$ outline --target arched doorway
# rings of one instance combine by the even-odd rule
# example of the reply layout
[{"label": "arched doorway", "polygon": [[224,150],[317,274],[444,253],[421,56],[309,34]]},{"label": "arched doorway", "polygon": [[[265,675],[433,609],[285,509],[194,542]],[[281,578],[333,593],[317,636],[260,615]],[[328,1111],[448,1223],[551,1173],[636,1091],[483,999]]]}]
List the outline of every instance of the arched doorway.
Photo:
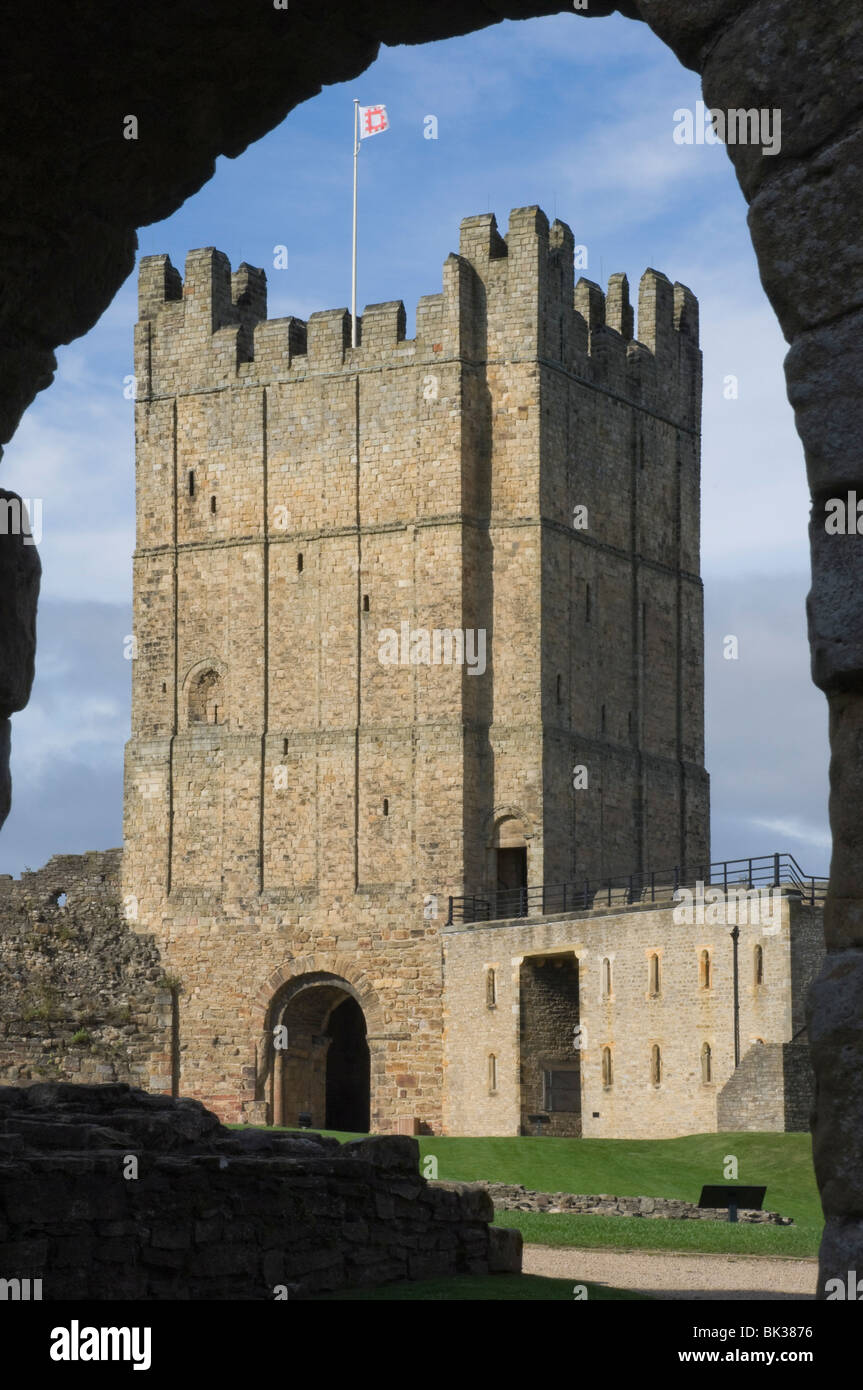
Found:
[{"label": "arched doorway", "polygon": [[368,1132],[370,1105],[370,1064],[364,1015],[359,1003],[349,995],[332,1010],[326,1032],[330,1039],[326,1061],[326,1092],[325,1099],[326,1125],[327,1129]]},{"label": "arched doorway", "polygon": [[528,860],[527,844],[522,821],[510,815],[502,818],[495,824],[492,842],[493,846],[496,896],[496,915],[501,918],[524,916],[527,910]]},{"label": "arched doorway", "polygon": [[305,1126],[368,1133],[370,1121],[370,1058],[364,1012],[349,983],[327,974],[302,976],[286,985],[272,1002],[271,1015],[275,1052],[271,1078],[271,1114],[273,1123],[291,1128]]}]

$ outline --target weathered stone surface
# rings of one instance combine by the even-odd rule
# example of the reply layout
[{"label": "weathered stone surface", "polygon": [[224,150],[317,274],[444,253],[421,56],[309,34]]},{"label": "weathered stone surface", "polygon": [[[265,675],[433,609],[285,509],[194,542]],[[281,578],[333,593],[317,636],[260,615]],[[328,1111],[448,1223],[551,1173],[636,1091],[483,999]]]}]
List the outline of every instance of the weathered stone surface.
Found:
[{"label": "weathered stone surface", "polygon": [[0,723],[0,826],[4,822],[9,812],[11,801],[11,769],[10,762],[11,740],[11,722],[7,719],[2,719]]},{"label": "weathered stone surface", "polygon": [[[824,1210],[830,1224],[863,1218],[863,1136],[859,1120],[863,1109],[863,949],[840,949],[829,952],[811,995],[809,1030],[818,1081],[813,1146],[813,1156]],[[822,1254],[822,1276],[842,1273],[841,1269],[827,1267],[826,1246]]]},{"label": "weathered stone surface", "polygon": [[[797,0],[757,0],[746,7],[714,40],[702,67],[705,104],[725,110],[740,109],[771,113],[768,130],[773,131],[772,112],[781,112],[781,152],[764,155],[760,144],[728,144],[728,151],[745,194],[750,200],[763,182],[772,179],[785,165],[817,148],[857,118],[859,103],[855,84],[844,79],[847,73],[859,71],[863,61],[863,14],[856,0],[820,0],[817,5],[800,5]],[[788,72],[794,70],[797,79],[789,90]]]},{"label": "weathered stone surface", "polygon": [[[581,1195],[558,1192],[554,1194],[537,1192],[519,1185],[489,1183],[477,1185],[485,1188],[492,1200],[495,1211],[508,1210],[543,1211],[555,1214],[566,1212],[602,1216],[620,1216],[649,1219],[690,1220],[728,1220],[728,1208],[704,1208],[683,1200],[639,1196],[623,1197],[608,1195]],[[794,1224],[793,1219],[772,1211],[739,1208],[738,1219],[743,1224],[769,1224],[786,1226]]]},{"label": "weathered stone surface", "polygon": [[523,1238],[522,1233],[519,1229],[494,1226],[489,1226],[490,1243],[489,1254],[489,1273],[520,1273],[522,1268]]},{"label": "weathered stone surface", "polygon": [[[835,322],[802,334],[795,340],[784,361],[789,400],[794,408],[797,429],[805,448],[810,490],[820,499],[836,496],[843,497],[854,488],[863,501],[863,313],[858,309]],[[821,554],[818,563],[829,563],[829,555]]]},{"label": "weathered stone surface", "polygon": [[[514,1242],[492,1244],[489,1225],[494,1210],[486,1192],[456,1185],[444,1194],[428,1187],[416,1169],[414,1140],[386,1137],[345,1147],[316,1135],[262,1135],[260,1144],[226,1128],[198,1103],[150,1095],[124,1085],[101,1087],[56,1084],[0,1089],[0,1266],[8,1277],[43,1279],[43,1299],[273,1299],[285,1285],[291,1297],[348,1286],[463,1272],[519,1271],[520,1261]],[[131,1155],[139,1162],[134,1180],[123,1172]]]},{"label": "weathered stone surface", "polygon": [[[0,875],[0,1079],[10,1082],[62,1079],[96,1083],[115,1080],[149,1086],[161,1076],[160,1091],[171,1087],[170,1032],[172,1025],[171,996],[154,942],[130,930],[120,901],[120,850],[76,856],[56,856],[42,869],[24,874],[19,881]],[[105,1088],[97,1086],[94,1095],[103,1097]],[[82,1088],[73,1088],[80,1101]],[[66,894],[63,906],[56,900]]]},{"label": "weathered stone surface", "polygon": [[863,861],[863,819],[859,813],[863,801],[863,698],[855,691],[847,693],[839,691],[829,695],[831,752],[830,818],[833,840],[830,893],[825,904],[825,939],[828,951],[863,945],[863,921],[860,916],[863,885],[860,881],[860,866]]},{"label": "weathered stone surface", "polygon": [[[858,122],[807,160],[800,161],[779,172],[762,187],[750,204],[748,221],[759,264],[762,282],[788,341],[792,341],[800,333],[840,317],[863,306],[863,245],[858,234],[863,198],[863,134]],[[829,276],[824,273],[825,261],[830,267]]]},{"label": "weathered stone surface", "polygon": [[342,1151],[347,1155],[361,1160],[385,1171],[417,1173],[419,1164],[419,1146],[416,1140],[407,1136],[385,1135],[377,1135],[348,1142],[342,1146]]},{"label": "weathered stone surface", "polygon": [[812,583],[807,601],[812,677],[816,685],[825,690],[855,689],[863,679],[863,589],[860,578],[863,561],[863,534],[828,534],[825,528],[826,515],[823,501],[815,501],[813,505],[809,528],[810,548],[812,559]]},{"label": "weathered stone surface", "polygon": [[737,18],[755,0],[637,0],[638,15],[668,44],[686,66],[696,69],[700,68],[699,60],[705,51],[725,29],[732,28]]},{"label": "weathered stone surface", "polygon": [[36,612],[41,573],[41,565],[20,496],[0,488],[0,591],[4,595],[0,611],[0,720],[27,705],[33,679],[36,642]]}]

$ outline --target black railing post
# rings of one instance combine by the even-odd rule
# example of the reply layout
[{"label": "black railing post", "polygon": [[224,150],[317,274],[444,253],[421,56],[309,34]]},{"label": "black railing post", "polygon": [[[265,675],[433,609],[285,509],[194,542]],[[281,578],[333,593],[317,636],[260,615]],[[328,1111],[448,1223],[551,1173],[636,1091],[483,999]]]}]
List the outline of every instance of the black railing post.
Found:
[{"label": "black railing post", "polygon": [[584,885],[584,907],[585,911],[588,907],[589,895],[589,880],[585,878]]},{"label": "black railing post", "polygon": [[454,901],[453,896],[449,896],[448,901],[448,910],[447,925],[453,925],[453,913]]},{"label": "black railing post", "polygon": [[567,885],[564,881],[563,888],[563,905],[562,909],[565,914],[566,911],[566,905]]},{"label": "black railing post", "polygon": [[679,866],[675,866],[674,871],[674,889],[675,895],[679,888]]},{"label": "black railing post", "polygon": [[779,853],[774,853],[773,860],[774,858],[774,880],[773,887],[777,889],[780,885],[780,857]]},{"label": "black railing post", "polygon": [[750,889],[754,886],[752,878],[752,860],[751,857],[748,861],[748,886]]},{"label": "black railing post", "polygon": [[655,871],[651,871],[651,901],[655,901]]},{"label": "black railing post", "polygon": [[723,860],[723,883],[724,893],[727,899],[728,887],[728,862]]}]

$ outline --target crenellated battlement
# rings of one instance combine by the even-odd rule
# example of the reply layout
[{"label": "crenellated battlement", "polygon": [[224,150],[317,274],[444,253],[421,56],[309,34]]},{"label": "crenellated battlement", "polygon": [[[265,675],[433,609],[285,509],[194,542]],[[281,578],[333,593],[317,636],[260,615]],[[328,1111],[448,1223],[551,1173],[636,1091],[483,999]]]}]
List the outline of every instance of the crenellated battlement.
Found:
[{"label": "crenellated battlement", "polygon": [[451,254],[443,265],[442,292],[419,299],[415,338],[406,339],[404,304],[399,300],[367,305],[358,322],[358,348],[351,348],[350,314],[343,308],[316,312],[305,322],[297,317],[266,319],[266,272],[243,263],[233,274],[227,257],[211,246],[188,253],[183,280],[166,255],[144,257],[140,264],[136,370],[140,397],[169,395],[242,381],[262,384],[309,375],[456,358],[481,363],[530,355],[632,399],[697,422],[696,396],[700,395],[697,300],[689,289],[649,267],[640,278],[636,318],[625,273],[611,274],[606,290],[589,278],[574,279],[572,229],[558,219],[551,224],[538,206],[513,209],[504,237],[492,212],[468,217],[461,221],[458,254]]}]

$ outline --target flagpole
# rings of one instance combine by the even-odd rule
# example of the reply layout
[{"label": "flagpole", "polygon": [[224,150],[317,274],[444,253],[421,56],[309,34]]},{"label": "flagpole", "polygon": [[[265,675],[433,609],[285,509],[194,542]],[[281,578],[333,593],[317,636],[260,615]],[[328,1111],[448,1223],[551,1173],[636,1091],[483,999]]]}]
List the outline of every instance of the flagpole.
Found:
[{"label": "flagpole", "polygon": [[354,139],[353,162],[353,213],[352,236],[352,294],[351,305],[352,327],[352,348],[358,347],[357,335],[357,166],[359,147],[359,119],[358,115],[359,105],[358,99],[354,99]]}]

